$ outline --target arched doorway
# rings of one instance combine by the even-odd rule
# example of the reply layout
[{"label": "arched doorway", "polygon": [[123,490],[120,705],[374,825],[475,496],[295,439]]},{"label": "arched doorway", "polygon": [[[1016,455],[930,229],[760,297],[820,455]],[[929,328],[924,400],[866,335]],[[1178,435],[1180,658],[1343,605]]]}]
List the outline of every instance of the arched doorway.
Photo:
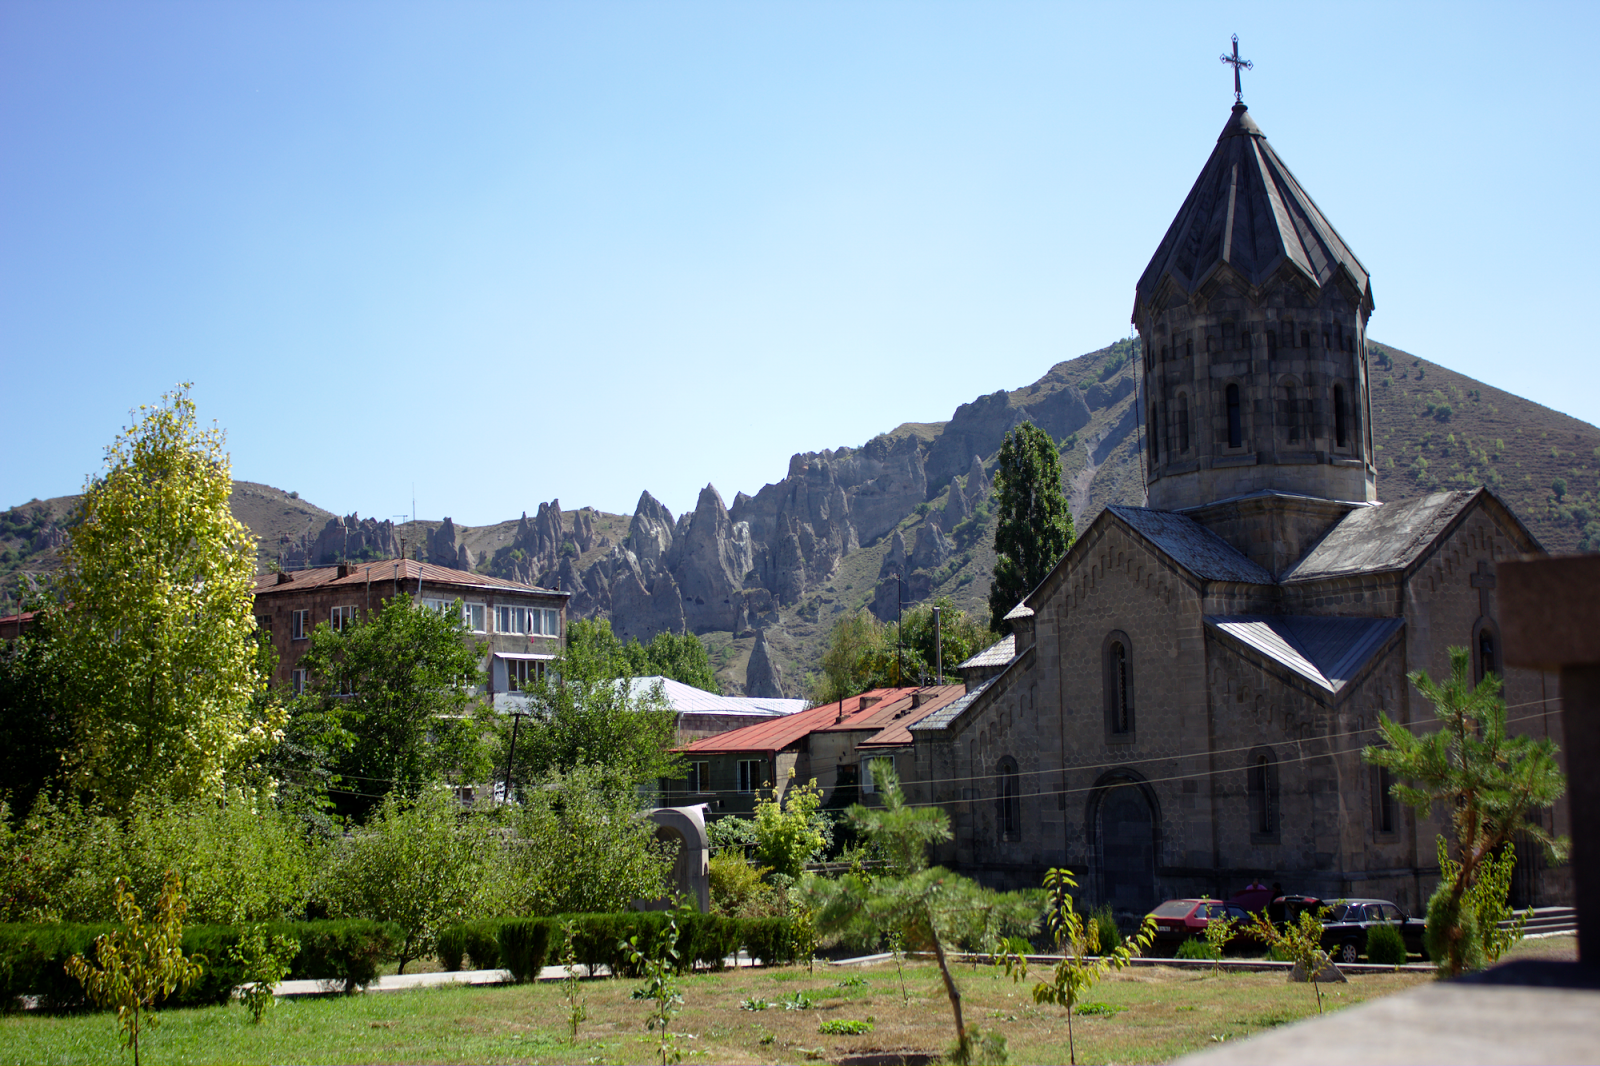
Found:
[{"label": "arched doorway", "polygon": [[1090,825],[1099,867],[1098,878],[1101,902],[1110,904],[1114,912],[1145,913],[1156,903],[1156,861],[1159,821],[1148,785],[1131,772],[1123,771],[1105,777],[1093,793]]}]

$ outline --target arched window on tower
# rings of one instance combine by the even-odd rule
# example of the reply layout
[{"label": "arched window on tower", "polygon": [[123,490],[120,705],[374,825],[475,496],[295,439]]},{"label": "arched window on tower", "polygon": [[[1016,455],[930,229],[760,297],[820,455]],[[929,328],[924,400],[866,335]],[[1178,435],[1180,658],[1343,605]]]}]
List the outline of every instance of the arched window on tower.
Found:
[{"label": "arched window on tower", "polygon": [[1275,358],[1277,351],[1277,334],[1275,330],[1268,330],[1266,333],[1266,346],[1268,359]]},{"label": "arched window on tower", "polygon": [[1333,399],[1336,446],[1342,448],[1347,446],[1346,392],[1342,384],[1335,383],[1333,391]]},{"label": "arched window on tower", "polygon": [[1275,757],[1270,748],[1256,748],[1249,754],[1247,768],[1252,841],[1261,842],[1276,838],[1279,832],[1278,793],[1277,769]]},{"label": "arched window on tower", "polygon": [[1300,335],[1300,348],[1309,348],[1311,345],[1309,330],[1301,330]]},{"label": "arched window on tower", "polygon": [[1241,332],[1240,339],[1240,348],[1247,353],[1252,352],[1252,334],[1248,329]]},{"label": "arched window on tower", "polygon": [[1001,840],[1012,841],[1019,840],[1021,836],[1021,823],[1019,777],[1016,761],[1009,755],[1000,760],[997,770],[997,796],[998,802],[997,819]]},{"label": "arched window on tower", "polygon": [[1499,672],[1495,636],[1493,628],[1490,624],[1483,624],[1478,631],[1475,660],[1475,680],[1481,683],[1488,674]]},{"label": "arched window on tower", "polygon": [[1301,391],[1298,380],[1293,377],[1285,377],[1281,384],[1282,395],[1281,408],[1286,439],[1291,443],[1301,442],[1304,435],[1301,414]]},{"label": "arched window on tower", "polygon": [[1156,422],[1157,406],[1152,400],[1149,406],[1149,419],[1147,425],[1149,459],[1153,469],[1159,460],[1158,441],[1158,434]]},{"label": "arched window on tower", "polygon": [[1185,341],[1185,357],[1192,360],[1194,353],[1194,343],[1192,337]]},{"label": "arched window on tower", "polygon": [[1177,411],[1176,415],[1177,427],[1177,451],[1181,454],[1187,453],[1190,447],[1189,436],[1189,419],[1188,398],[1186,393],[1180,393],[1177,398]]},{"label": "arched window on tower", "polygon": [[1233,448],[1242,447],[1242,417],[1240,392],[1238,384],[1229,384],[1226,389],[1226,396],[1228,447]]}]

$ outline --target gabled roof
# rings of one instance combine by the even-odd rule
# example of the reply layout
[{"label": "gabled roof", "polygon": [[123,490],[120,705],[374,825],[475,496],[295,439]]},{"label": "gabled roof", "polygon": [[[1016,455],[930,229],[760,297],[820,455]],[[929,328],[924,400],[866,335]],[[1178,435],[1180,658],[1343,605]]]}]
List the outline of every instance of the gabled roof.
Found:
[{"label": "gabled roof", "polygon": [[1009,634],[958,665],[957,669],[962,670],[1002,666],[1015,657],[1015,634]]},{"label": "gabled roof", "polygon": [[1340,692],[1404,624],[1404,618],[1362,618],[1311,616],[1205,616],[1206,625],[1281,664],[1328,693]]},{"label": "gabled roof", "polygon": [[873,689],[860,695],[708,737],[674,750],[685,755],[722,754],[745,752],[770,752],[784,749],[824,727],[843,723],[878,706],[911,695],[915,688]]},{"label": "gabled roof", "polygon": [[1175,563],[1200,579],[1271,585],[1273,581],[1271,573],[1238,551],[1217,535],[1183,514],[1113,504],[1106,509],[1160,549]]},{"label": "gabled roof", "polygon": [[986,680],[978,686],[910,726],[909,732],[921,733],[945,730],[993,684],[998,680],[1000,675]]},{"label": "gabled roof", "polygon": [[1416,500],[1355,509],[1342,519],[1315,548],[1283,575],[1284,583],[1311,581],[1350,573],[1391,571],[1406,568],[1434,542],[1448,525],[1470,504],[1480,489],[1434,493]]},{"label": "gabled roof", "polygon": [[765,718],[782,717],[805,709],[806,701],[802,699],[721,696],[663,676],[645,676],[617,680],[618,685],[627,685],[631,694],[645,694],[659,682],[666,702],[673,710],[682,713],[720,713]]},{"label": "gabled roof", "polygon": [[[357,587],[384,582],[411,582],[414,588],[419,577],[425,585],[454,587],[465,590],[521,592],[570,597],[571,593],[547,589],[517,582],[406,559],[323,567],[256,575],[254,594],[299,593],[311,589],[335,586]],[[341,568],[347,572],[340,577]]]},{"label": "gabled roof", "polygon": [[857,749],[902,747],[912,743],[909,727],[965,695],[965,685],[930,686],[919,691],[921,701],[908,697],[875,708],[843,727],[835,726],[829,729],[850,728],[875,728],[877,732],[856,744]]},{"label": "gabled roof", "polygon": [[1167,277],[1185,293],[1194,293],[1217,271],[1227,266],[1251,286],[1260,286],[1286,267],[1320,290],[1342,273],[1367,306],[1371,307],[1371,284],[1367,271],[1276,153],[1243,104],[1236,104],[1211,154],[1137,284],[1135,314],[1154,300]]}]

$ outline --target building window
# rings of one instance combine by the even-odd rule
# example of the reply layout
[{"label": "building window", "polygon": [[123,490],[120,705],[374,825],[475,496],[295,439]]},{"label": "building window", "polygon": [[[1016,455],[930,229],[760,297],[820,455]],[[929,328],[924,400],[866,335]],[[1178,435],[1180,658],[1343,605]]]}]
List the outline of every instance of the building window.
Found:
[{"label": "building window", "polygon": [[1186,394],[1180,393],[1177,399],[1177,448],[1180,453],[1187,453],[1190,447],[1189,432],[1189,420],[1188,399]]},{"label": "building window", "polygon": [[691,793],[706,793],[711,791],[710,782],[710,761],[695,761],[688,764],[686,779],[686,790]]},{"label": "building window", "polygon": [[1277,334],[1275,330],[1266,330],[1266,341],[1267,355],[1268,359],[1275,358],[1277,351]]},{"label": "building window", "polygon": [[1374,787],[1376,791],[1374,807],[1374,821],[1376,831],[1384,835],[1396,832],[1397,821],[1396,800],[1393,794],[1394,778],[1388,767],[1374,766]]},{"label": "building window", "polygon": [[296,610],[291,612],[291,640],[304,640],[308,638],[310,626],[310,609]]},{"label": "building window", "polygon": [[999,804],[998,821],[1002,840],[1010,841],[1019,840],[1021,835],[1021,819],[1018,769],[1015,760],[1008,756],[1001,760],[997,768],[997,792]]},{"label": "building window", "polygon": [[542,660],[514,659],[504,659],[507,670],[507,692],[520,692],[529,690],[530,686],[537,686],[546,676],[547,663]]},{"label": "building window", "polygon": [[1491,673],[1501,673],[1497,657],[1497,645],[1493,624],[1485,620],[1479,625],[1474,648],[1475,656],[1474,670],[1475,682],[1480,683]]},{"label": "building window", "polygon": [[1333,390],[1335,433],[1336,445],[1341,448],[1347,446],[1347,430],[1346,397],[1345,390],[1342,384],[1336,383]]},{"label": "building window", "polygon": [[1282,409],[1284,413],[1287,441],[1299,443],[1304,435],[1301,413],[1301,400],[1299,384],[1295,378],[1285,378],[1282,385],[1284,399]]},{"label": "building window", "polygon": [[1278,835],[1278,789],[1275,758],[1270,749],[1257,749],[1250,754],[1247,767],[1252,837],[1258,841]]},{"label": "building window", "polygon": [[1192,338],[1190,338],[1185,341],[1185,357],[1188,359],[1192,359],[1194,352],[1194,343]]},{"label": "building window", "polygon": [[1240,336],[1240,345],[1241,349],[1248,353],[1252,350],[1252,336],[1250,330],[1243,330]]},{"label": "building window", "polygon": [[742,760],[737,761],[738,785],[738,791],[744,793],[756,792],[763,784],[763,773],[765,760],[760,759]]},{"label": "building window", "polygon": [[258,633],[266,642],[270,643],[272,636],[272,615],[254,616]]},{"label": "building window", "polygon": [[1135,730],[1134,689],[1131,661],[1131,643],[1123,632],[1114,632],[1106,638],[1103,654],[1103,666],[1107,732],[1113,736],[1130,740]]},{"label": "building window", "polygon": [[1149,458],[1152,468],[1158,463],[1158,453],[1156,423],[1156,406],[1153,401],[1149,406],[1148,435],[1148,446]]},{"label": "building window", "polygon": [[518,634],[554,636],[560,636],[560,615],[559,610],[508,606],[498,606],[496,610],[496,631],[503,634]]},{"label": "building window", "polygon": [[1310,334],[1310,330],[1300,330],[1300,348],[1309,348],[1311,345]]},{"label": "building window", "polygon": [[863,758],[860,762],[859,783],[861,795],[873,795],[876,791],[873,773],[873,762],[886,758],[882,756]]},{"label": "building window", "polygon": [[1242,447],[1242,417],[1240,393],[1238,384],[1229,384],[1226,389],[1226,401],[1228,444],[1229,448],[1237,448]]},{"label": "building window", "polygon": [[331,608],[330,623],[330,628],[336,632],[342,631],[346,626],[354,623],[356,619],[356,606],[340,606]]},{"label": "building window", "polygon": [[307,670],[298,668],[291,671],[291,689],[294,695],[301,695],[306,691],[308,680]]},{"label": "building window", "polygon": [[468,631],[476,633],[486,632],[486,606],[481,603],[464,603],[462,607],[463,623]]}]

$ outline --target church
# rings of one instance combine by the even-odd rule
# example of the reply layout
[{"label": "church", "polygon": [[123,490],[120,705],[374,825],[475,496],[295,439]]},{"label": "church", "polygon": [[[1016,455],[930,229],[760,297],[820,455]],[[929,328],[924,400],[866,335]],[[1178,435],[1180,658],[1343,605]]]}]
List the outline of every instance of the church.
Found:
[{"label": "church", "polygon": [[[1073,868],[1091,904],[1107,902],[1120,914],[1142,914],[1163,898],[1232,894],[1256,879],[1290,893],[1389,898],[1415,914],[1438,880],[1434,820],[1420,818],[1389,794],[1390,777],[1361,760],[1381,714],[1427,728],[1434,714],[1406,679],[1411,670],[1447,678],[1450,646],[1470,647],[1475,675],[1501,673],[1511,730],[1560,737],[1557,675],[1502,667],[1496,614],[1495,564],[1543,550],[1510,509],[1489,490],[1442,492],[1402,504],[1380,503],[1371,430],[1366,330],[1374,305],[1371,276],[1277,154],[1238,96],[1214,149],[1137,284],[1132,318],[1143,350],[1140,407],[1147,507],[1109,506],[1092,521],[1050,575],[1007,615],[1014,633],[965,665],[967,693],[914,726],[913,800],[939,803],[951,814],[954,839],[936,859],[999,887],[1037,886],[1049,866]],[[1568,903],[1570,872],[1520,854],[1513,903]],[[1564,802],[1545,824],[1566,833]]]}]

